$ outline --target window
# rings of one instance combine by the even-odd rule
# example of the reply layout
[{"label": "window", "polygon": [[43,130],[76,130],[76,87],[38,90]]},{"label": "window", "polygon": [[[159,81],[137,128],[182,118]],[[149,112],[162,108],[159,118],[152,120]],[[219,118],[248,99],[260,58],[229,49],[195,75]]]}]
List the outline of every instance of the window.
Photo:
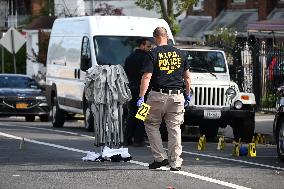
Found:
[{"label": "window", "polygon": [[[144,36],[94,36],[93,41],[94,39],[94,45],[96,56],[96,58],[98,65],[119,65],[117,64],[123,65],[127,56],[129,56],[137,46],[137,40]],[[173,45],[173,41],[170,39],[168,42],[169,45]],[[146,37],[152,42],[153,44],[153,38],[151,37]]]},{"label": "window", "polygon": [[245,0],[233,0],[233,3],[245,3],[247,1]]},{"label": "window", "polygon": [[186,51],[185,49],[184,53],[186,53],[186,56],[189,62],[191,72],[202,72],[207,73],[205,72],[216,73],[225,73],[226,71],[226,65],[224,57],[222,53],[217,51]]},{"label": "window", "polygon": [[24,89],[40,89],[40,87],[36,82],[34,79],[27,78],[27,77],[9,76],[1,76],[0,79],[0,88],[7,88]]},{"label": "window", "polygon": [[203,10],[204,6],[204,0],[200,0],[193,6],[193,10]]}]

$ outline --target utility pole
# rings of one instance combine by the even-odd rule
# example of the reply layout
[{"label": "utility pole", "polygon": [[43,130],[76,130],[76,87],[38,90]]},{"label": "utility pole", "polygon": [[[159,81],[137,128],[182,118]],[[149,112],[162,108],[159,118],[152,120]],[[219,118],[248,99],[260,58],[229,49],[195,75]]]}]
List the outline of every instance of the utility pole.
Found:
[{"label": "utility pole", "polygon": [[16,68],[16,58],[15,53],[14,38],[14,32],[15,31],[11,30],[11,37],[12,51],[13,56],[14,68],[14,73],[16,74],[17,73]]},{"label": "utility pole", "polygon": [[91,14],[93,17],[94,13],[94,0],[92,0],[91,3]]}]

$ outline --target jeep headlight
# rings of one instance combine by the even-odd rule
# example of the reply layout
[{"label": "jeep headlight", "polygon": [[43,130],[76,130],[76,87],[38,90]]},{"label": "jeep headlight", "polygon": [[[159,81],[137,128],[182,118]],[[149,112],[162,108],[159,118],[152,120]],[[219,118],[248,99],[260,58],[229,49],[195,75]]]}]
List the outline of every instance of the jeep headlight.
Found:
[{"label": "jeep headlight", "polygon": [[236,91],[232,88],[228,88],[226,92],[226,94],[229,98],[233,99],[236,95]]},{"label": "jeep headlight", "polygon": [[234,107],[239,110],[240,109],[243,107],[243,103],[241,101],[237,100],[234,104]]}]

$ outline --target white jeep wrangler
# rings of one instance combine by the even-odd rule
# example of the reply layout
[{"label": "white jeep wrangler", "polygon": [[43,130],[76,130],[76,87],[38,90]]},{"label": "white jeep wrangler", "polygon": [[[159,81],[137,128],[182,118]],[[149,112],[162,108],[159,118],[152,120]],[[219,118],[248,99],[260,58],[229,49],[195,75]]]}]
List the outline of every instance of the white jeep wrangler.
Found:
[{"label": "white jeep wrangler", "polygon": [[219,127],[224,128],[228,125],[232,126],[235,140],[242,139],[240,140],[249,142],[254,134],[255,122],[255,97],[253,93],[240,92],[239,88],[236,83],[230,80],[229,68],[224,51],[215,48],[205,47],[184,47],[181,46],[177,47],[185,53],[190,65],[191,77],[191,89],[192,97],[190,103],[186,106],[185,110],[184,125],[198,125],[201,134],[203,134],[207,137],[217,137]]}]

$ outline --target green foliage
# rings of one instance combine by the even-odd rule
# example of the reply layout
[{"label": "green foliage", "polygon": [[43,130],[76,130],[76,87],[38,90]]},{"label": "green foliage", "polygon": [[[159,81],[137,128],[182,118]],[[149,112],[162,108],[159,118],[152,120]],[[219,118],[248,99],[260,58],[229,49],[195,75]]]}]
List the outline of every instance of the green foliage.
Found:
[{"label": "green foliage", "polygon": [[169,0],[163,1],[165,0],[136,0],[135,3],[138,6],[147,10],[155,10],[159,15],[160,13],[161,17],[167,21],[172,31],[173,35],[177,34],[180,30],[180,29],[176,21],[176,18],[182,14],[182,13],[190,8],[192,8],[193,5],[199,1],[197,0]]},{"label": "green foliage", "polygon": [[[24,45],[16,54],[16,63],[17,73],[21,74],[25,74],[26,72],[26,45]],[[13,56],[10,52],[5,49],[4,50],[4,69],[5,73],[14,73],[14,65]],[[2,50],[0,47],[0,68],[2,74]]]},{"label": "green foliage", "polygon": [[276,95],[272,93],[269,93],[267,94],[261,98],[261,107],[264,108],[275,108],[275,104],[276,104],[277,97]]},{"label": "green foliage", "polygon": [[115,15],[120,16],[124,15],[123,10],[123,8],[117,8],[112,5],[110,5],[106,3],[100,3],[98,8],[97,8],[94,10],[96,14],[103,15],[101,16],[108,15]]},{"label": "green foliage", "polygon": [[236,31],[232,28],[216,28],[213,32],[213,34],[209,36],[205,43],[205,45],[212,46],[216,46],[222,48],[231,48],[235,47],[236,43]]}]

